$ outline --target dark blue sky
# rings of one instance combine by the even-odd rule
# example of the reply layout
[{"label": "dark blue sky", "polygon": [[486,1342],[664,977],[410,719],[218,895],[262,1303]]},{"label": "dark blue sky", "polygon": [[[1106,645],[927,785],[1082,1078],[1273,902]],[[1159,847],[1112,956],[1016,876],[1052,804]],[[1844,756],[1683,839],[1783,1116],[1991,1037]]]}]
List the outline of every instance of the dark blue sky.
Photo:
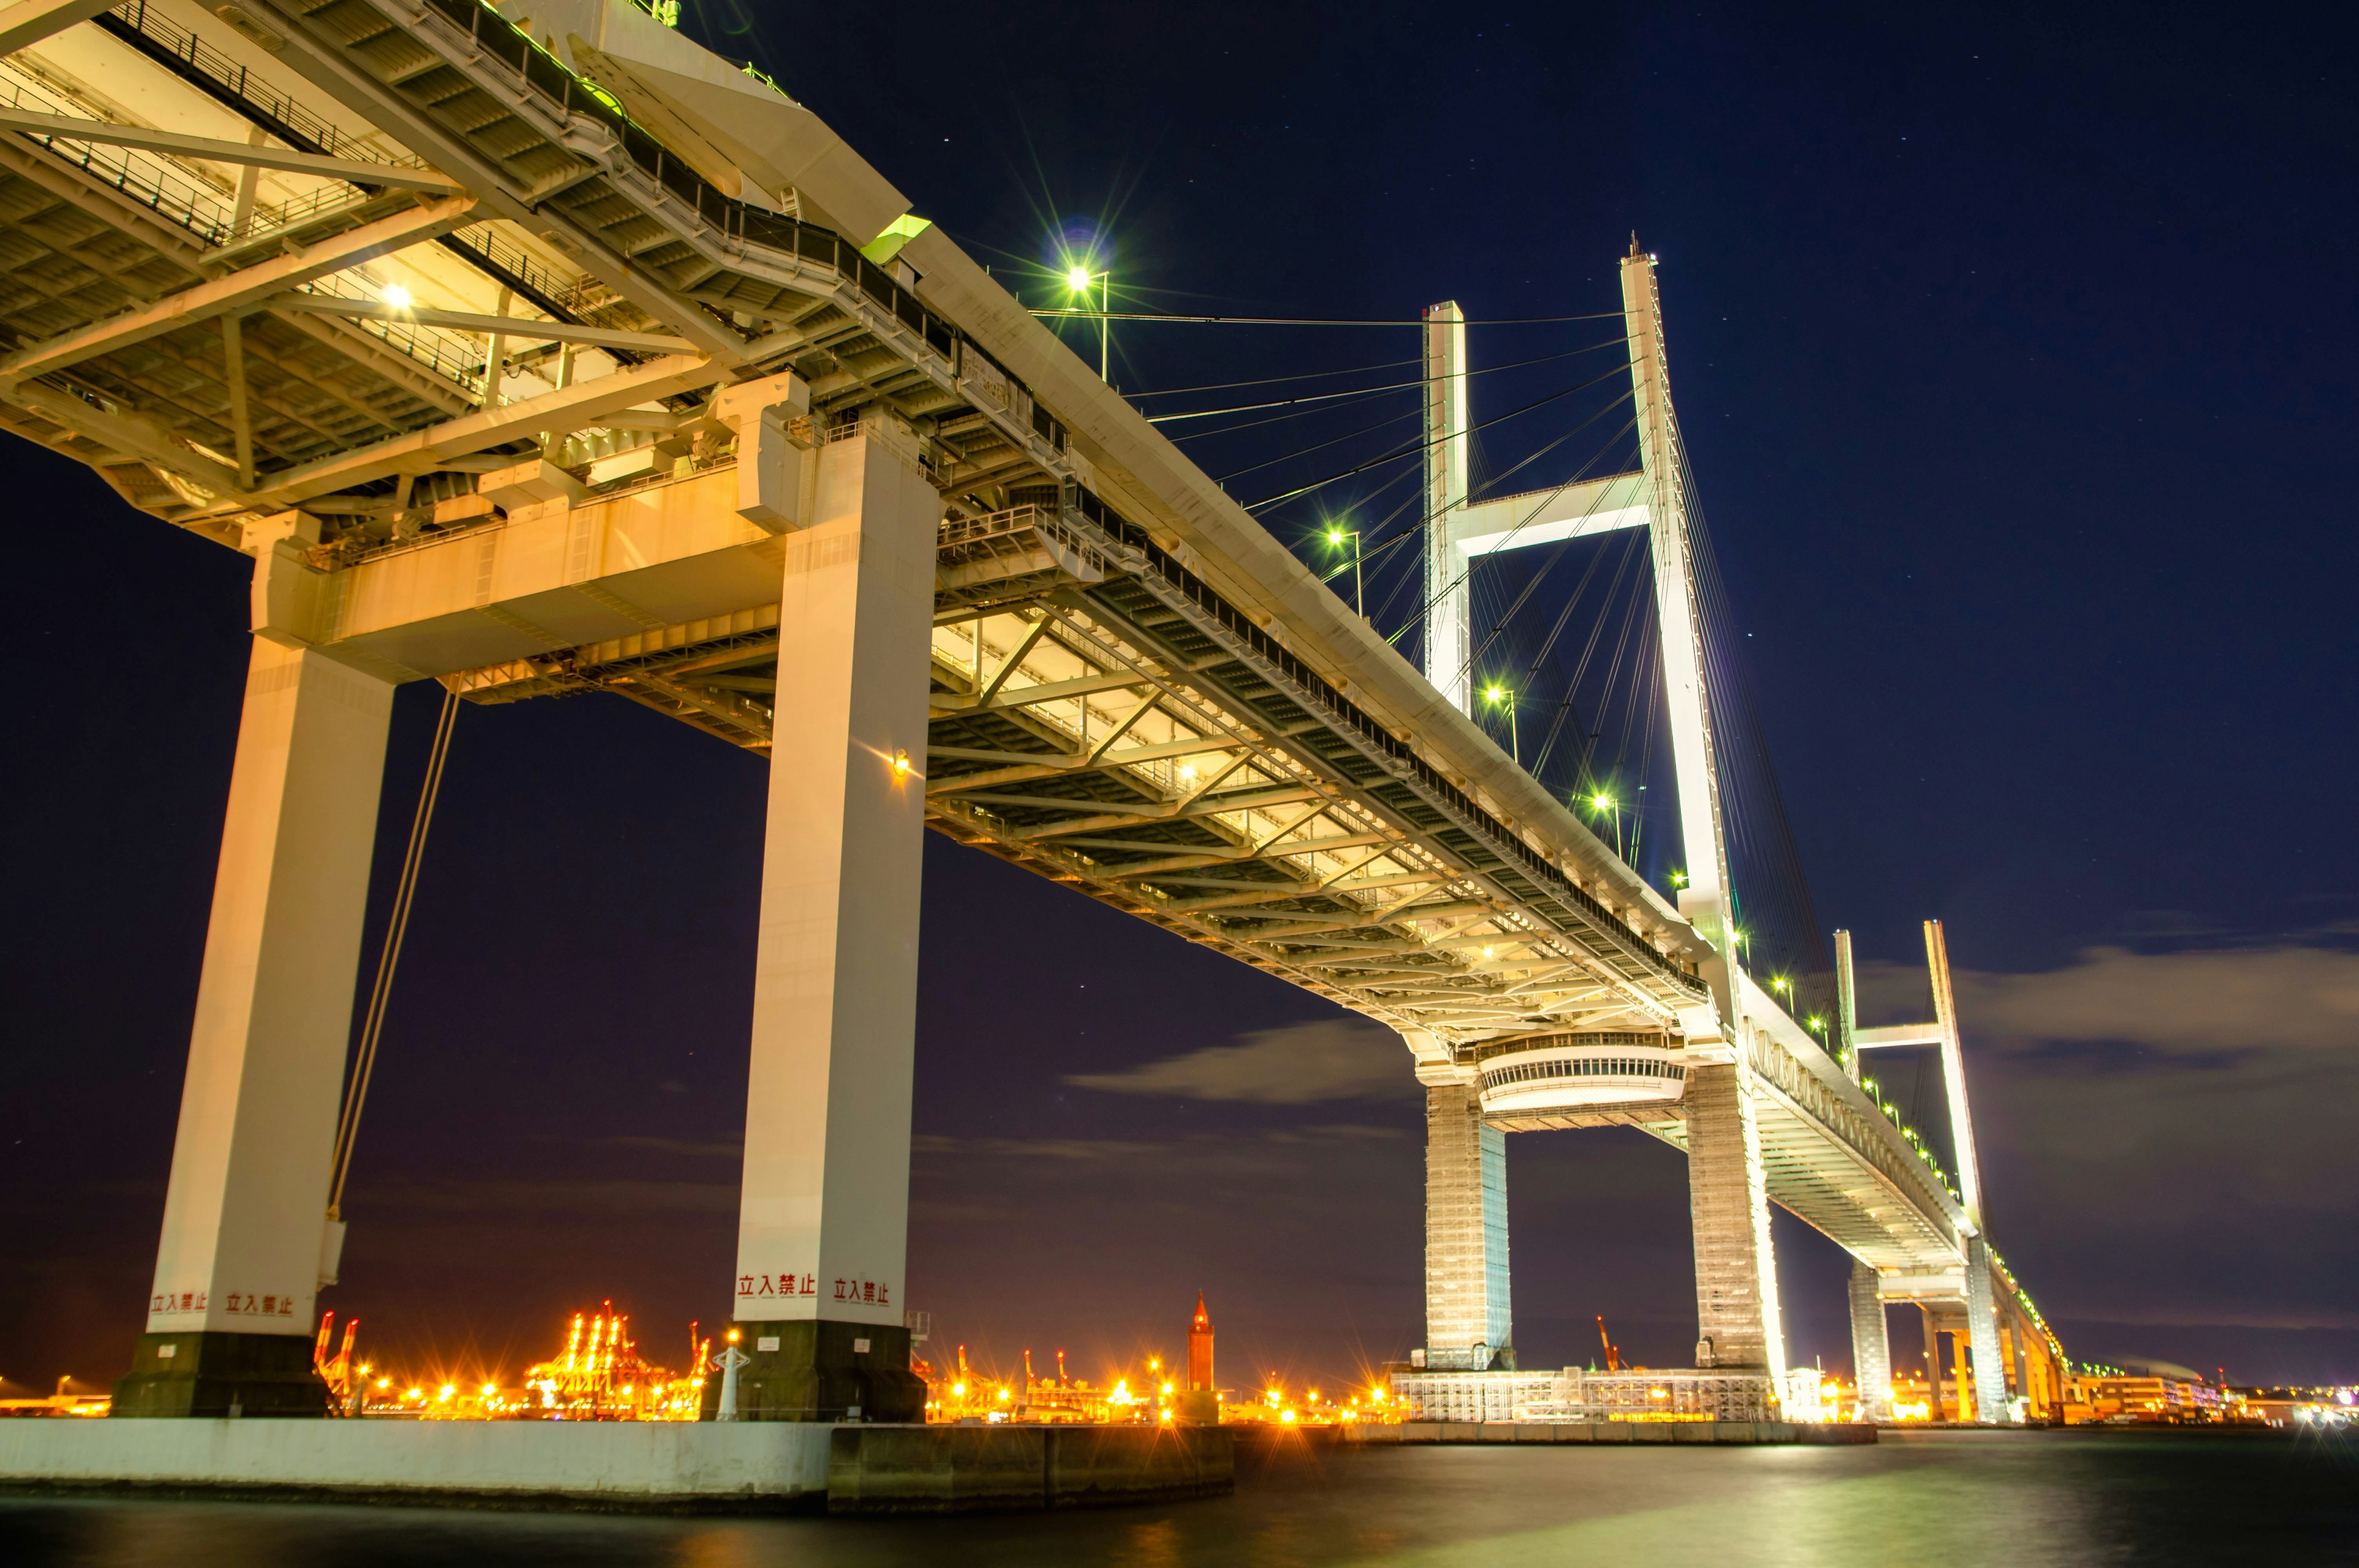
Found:
[{"label": "dark blue sky", "polygon": [[[2359,1084],[2359,869],[2349,781],[2359,765],[2354,619],[2354,26],[2325,8],[2229,16],[2192,7],[1755,8],[898,7],[813,47],[690,1],[689,30],[763,64],[977,255],[1016,268],[1060,222],[1103,222],[1132,302],[1154,309],[1397,319],[1448,297],[1484,319],[1608,311],[1630,231],[1660,257],[1673,381],[1757,703],[1821,913],[1882,966],[1920,962],[1916,922],[1940,916],[1961,969],[1995,1236],[2080,1357],[2158,1356],[2244,1377],[2359,1378],[2359,1201],[2344,1159]],[[464,713],[354,1175],[343,1306],[420,1357],[543,1355],[560,1309],[613,1296],[658,1352],[727,1307],[762,765],[617,701],[582,699]],[[1199,1286],[1223,1328],[1224,1381],[1273,1367],[1334,1374],[1418,1342],[1419,1111],[1397,1048],[1293,990],[938,839],[929,845],[911,1299],[978,1350],[1173,1348]],[[80,469],[12,444],[21,657],[8,820],[9,1130],[0,1154],[0,1376],[114,1376],[136,1334],[168,1159],[243,672],[244,559],[128,513]],[[1684,1360],[1693,1332],[1680,1161],[1630,1134],[1512,1140],[1518,1340],[1527,1365],[1587,1356],[1593,1313],[1640,1359]],[[1149,390],[1413,356],[1413,332],[1142,327],[1117,330],[1116,382]],[[1114,1092],[1066,1081],[1256,1042],[1342,1063],[1323,1100]],[[1794,1226],[1779,1231],[1793,1353],[1845,1363],[1838,1257]],[[408,691],[397,719],[384,850],[397,853],[430,723],[431,692]],[[1561,327],[1477,330],[1477,366],[1575,346]],[[1908,977],[1879,966],[1875,992],[1908,1011]],[[1541,438],[1485,446],[1500,467]]]}]

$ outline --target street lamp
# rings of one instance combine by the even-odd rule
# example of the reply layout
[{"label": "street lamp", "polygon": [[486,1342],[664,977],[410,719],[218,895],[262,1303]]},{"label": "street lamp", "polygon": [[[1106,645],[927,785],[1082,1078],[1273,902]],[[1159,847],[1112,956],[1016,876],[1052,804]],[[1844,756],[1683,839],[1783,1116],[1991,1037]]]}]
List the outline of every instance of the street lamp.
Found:
[{"label": "street lamp", "polygon": [[1625,856],[1618,801],[1607,792],[1600,791],[1591,796],[1589,803],[1593,810],[1601,814],[1611,814],[1615,832],[1615,843],[1617,858]]},{"label": "street lamp", "polygon": [[1351,562],[1354,579],[1354,611],[1364,618],[1363,561],[1359,532],[1331,525],[1326,531],[1325,537],[1330,546],[1340,547],[1348,540],[1353,551]]},{"label": "street lamp", "polygon": [[1081,297],[1085,305],[1093,283],[1100,288],[1101,356],[1101,381],[1110,381],[1110,271],[1093,273],[1085,265],[1074,264],[1066,271],[1065,281],[1071,294]]},{"label": "street lamp", "polygon": [[1495,706],[1505,706],[1510,724],[1511,739],[1511,755],[1520,767],[1519,741],[1516,725],[1516,709],[1514,692],[1496,684],[1486,687],[1484,693],[1485,700]]}]

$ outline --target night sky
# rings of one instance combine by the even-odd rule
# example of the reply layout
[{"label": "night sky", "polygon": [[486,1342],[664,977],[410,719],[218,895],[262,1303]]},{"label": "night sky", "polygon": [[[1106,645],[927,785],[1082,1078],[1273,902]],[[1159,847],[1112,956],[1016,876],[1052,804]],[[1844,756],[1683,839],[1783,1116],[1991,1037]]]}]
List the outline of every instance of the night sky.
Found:
[{"label": "night sky", "polygon": [[[903,6],[848,13],[823,49],[690,0],[686,29],[771,71],[980,259],[1020,280],[1056,229],[1095,224],[1111,243],[1119,309],[1395,319],[1451,297],[1480,319],[1615,311],[1614,263],[1634,232],[1659,257],[1673,384],[1785,802],[1823,923],[1856,933],[1878,1022],[1922,1010],[1919,920],[1945,920],[1962,999],[1994,1237],[2079,1358],[2158,1357],[2248,1380],[2359,1380],[2359,867],[2350,781],[2359,769],[2354,483],[2359,233],[2350,15],[2166,6],[1748,7]],[[561,1313],[612,1298],[658,1362],[728,1311],[765,763],[617,699],[588,697],[462,712],[352,1183],[344,1283],[325,1298],[408,1366],[507,1371],[552,1351]],[[1200,1287],[1220,1328],[1223,1379],[1349,1374],[1421,1342],[1421,1098],[1388,1033],[1026,873],[929,838],[908,1295],[986,1364],[1063,1346],[1089,1375],[1140,1349],[1176,1351]],[[8,443],[18,656],[8,781],[5,1129],[0,1149],[0,1375],[18,1384],[118,1376],[142,1324],[242,690],[247,561],[130,511],[80,466]],[[1600,1312],[1634,1360],[1686,1363],[1694,1334],[1682,1160],[1635,1132],[1511,1138],[1516,1346],[1527,1367],[1588,1359]],[[1118,326],[1114,380],[1150,391],[1415,356],[1414,330]],[[1791,1355],[1848,1366],[1840,1254],[1782,1215],[1777,1236]],[[382,817],[371,961],[440,688],[402,692]],[[1558,325],[1477,330],[1477,366],[1574,346]],[[1485,447],[1510,462],[1547,431]]]}]

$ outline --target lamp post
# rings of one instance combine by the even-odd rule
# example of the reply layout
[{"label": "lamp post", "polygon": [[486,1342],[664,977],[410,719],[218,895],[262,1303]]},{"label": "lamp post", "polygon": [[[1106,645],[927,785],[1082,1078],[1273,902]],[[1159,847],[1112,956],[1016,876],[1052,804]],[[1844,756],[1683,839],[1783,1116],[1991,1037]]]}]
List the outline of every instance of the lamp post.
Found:
[{"label": "lamp post", "polygon": [[1086,266],[1076,265],[1068,269],[1066,280],[1070,292],[1082,297],[1086,304],[1089,291],[1093,283],[1100,287],[1101,355],[1101,380],[1110,382],[1110,271],[1093,274]]},{"label": "lamp post", "polygon": [[1608,793],[1599,792],[1591,796],[1590,805],[1595,812],[1611,815],[1615,833],[1615,846],[1617,857],[1626,858],[1624,851],[1618,801]]},{"label": "lamp post", "polygon": [[1325,535],[1330,546],[1340,547],[1348,538],[1353,551],[1351,562],[1354,579],[1354,611],[1364,619],[1363,562],[1359,531],[1330,527]]},{"label": "lamp post", "polygon": [[751,1364],[753,1357],[737,1347],[738,1330],[731,1329],[728,1336],[728,1345],[716,1358],[723,1369],[723,1379],[715,1416],[717,1422],[734,1422],[738,1420],[738,1376],[741,1368]]},{"label": "lamp post", "polygon": [[1511,742],[1511,756],[1520,767],[1519,745],[1515,695],[1510,689],[1495,685],[1486,687],[1484,694],[1486,701],[1495,706],[1505,706],[1510,724]]}]

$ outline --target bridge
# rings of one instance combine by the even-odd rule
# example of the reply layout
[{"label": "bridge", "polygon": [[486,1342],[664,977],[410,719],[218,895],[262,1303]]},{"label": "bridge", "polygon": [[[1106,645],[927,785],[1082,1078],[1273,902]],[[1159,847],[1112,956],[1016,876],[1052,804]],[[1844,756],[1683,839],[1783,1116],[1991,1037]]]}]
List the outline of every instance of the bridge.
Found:
[{"label": "bridge", "polygon": [[[1406,658],[813,114],[625,0],[24,1],[0,12],[0,423],[92,469],[134,508],[254,558],[253,652],[149,1317],[118,1414],[316,1412],[310,1325],[342,1249],[341,1192],[378,1012],[346,1061],[392,690],[424,678],[478,706],[606,691],[771,758],[734,1317],[749,1351],[739,1410],[777,1420],[914,1413],[902,1317],[921,832],[929,827],[1390,1025],[1429,1097],[1427,1369],[1478,1377],[1513,1366],[1502,1140],[1509,1131],[1632,1124],[1686,1152],[1696,1241],[1700,1365],[1767,1413],[1788,1387],[1768,1206],[1785,1206],[1852,1254],[1854,1341],[1870,1409],[1890,1406],[1884,1303],[1912,1301],[1967,1348],[1975,1417],[2041,1412],[2057,1399],[2061,1351],[1987,1241],[1944,949],[1929,927],[1933,1023],[1858,1029],[1843,939],[1838,1016],[1800,1020],[1743,961],[1690,522],[1693,492],[1672,403],[1654,261],[1634,248],[1619,268],[1639,469],[1526,496],[1473,497],[1465,320],[1453,305],[1426,313],[1426,667]],[[1495,742],[1471,713],[1469,561],[1614,529],[1644,531],[1688,869],[1667,898]],[[1950,1175],[1859,1073],[1865,1049],[1939,1050],[1959,1171]]]}]

